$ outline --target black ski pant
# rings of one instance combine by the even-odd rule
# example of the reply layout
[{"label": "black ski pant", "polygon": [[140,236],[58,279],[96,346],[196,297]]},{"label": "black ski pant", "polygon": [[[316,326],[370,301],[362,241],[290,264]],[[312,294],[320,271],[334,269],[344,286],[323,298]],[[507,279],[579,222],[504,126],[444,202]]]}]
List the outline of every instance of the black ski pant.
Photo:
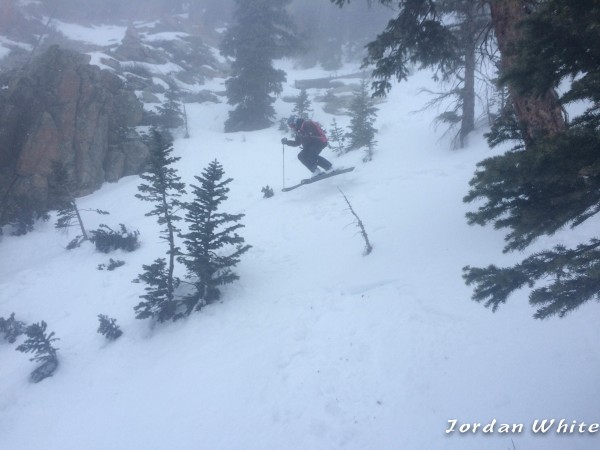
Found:
[{"label": "black ski pant", "polygon": [[333,164],[319,154],[328,145],[318,139],[314,139],[304,143],[302,151],[299,151],[298,158],[303,165],[307,167],[309,171],[313,172],[318,166],[325,170],[329,170]]}]

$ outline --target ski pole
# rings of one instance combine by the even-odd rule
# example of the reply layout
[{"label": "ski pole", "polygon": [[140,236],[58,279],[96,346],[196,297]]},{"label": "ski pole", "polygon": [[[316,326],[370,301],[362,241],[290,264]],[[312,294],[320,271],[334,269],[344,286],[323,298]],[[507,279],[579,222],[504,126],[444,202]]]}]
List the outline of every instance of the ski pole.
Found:
[{"label": "ski pole", "polygon": [[285,187],[285,144],[282,143],[282,185],[284,189]]}]

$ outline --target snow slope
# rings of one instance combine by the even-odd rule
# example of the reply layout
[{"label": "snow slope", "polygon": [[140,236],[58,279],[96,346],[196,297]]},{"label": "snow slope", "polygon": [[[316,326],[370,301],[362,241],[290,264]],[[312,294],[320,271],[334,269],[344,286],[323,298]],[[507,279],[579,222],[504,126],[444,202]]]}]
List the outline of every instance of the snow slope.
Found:
[{"label": "snow slope", "polygon": [[[60,367],[55,376],[35,385],[27,381],[34,364],[8,344],[0,342],[0,450],[201,449],[376,449],[508,449],[535,450],[600,448],[599,435],[534,435],[529,429],[533,420],[551,418],[600,423],[598,374],[600,367],[600,309],[590,303],[563,320],[535,321],[523,291],[495,314],[470,300],[470,291],[460,278],[463,265],[508,264],[523,255],[502,255],[503,235],[489,228],[469,227],[464,217],[467,208],[462,202],[477,161],[493,154],[479,134],[465,150],[453,151],[430,126],[434,113],[411,114],[427,100],[415,93],[430,82],[428,74],[421,73],[393,89],[387,101],[379,105],[377,152],[373,161],[364,165],[358,152],[338,159],[328,150],[323,154],[339,166],[357,165],[356,171],[281,194],[283,162],[286,186],[308,175],[289,147],[283,152],[277,127],[250,133],[222,134],[227,104],[188,105],[192,138],[175,140],[179,173],[188,184],[215,157],[234,180],[224,211],[245,213],[243,235],[252,247],[238,267],[239,281],[225,288],[223,301],[176,323],[154,326],[133,317],[143,286],[131,283],[142,267],[165,253],[154,219],[143,216],[150,206],[134,198],[139,177],[128,177],[80,200],[80,206],[110,210],[110,217],[86,216],[88,228],[122,223],[141,232],[142,247],[134,253],[99,254],[90,245],[70,252],[63,249],[71,237],[58,234],[50,221],[23,238],[5,236],[0,243],[0,317],[12,313],[29,323],[45,320],[59,338]],[[450,419],[465,423],[523,423],[526,431],[516,434],[445,434]],[[362,257],[363,244],[338,188],[343,190],[362,219],[375,249],[371,255]],[[109,344],[96,331],[98,313],[116,317],[125,335]],[[284,94],[295,95],[293,79],[326,75],[316,70],[296,72],[287,64],[288,82]],[[564,233],[538,244],[572,243],[598,225],[594,222],[578,233]],[[127,263],[113,272],[96,270],[111,257]],[[331,119],[314,102],[315,118],[328,128]],[[277,101],[278,115],[288,115],[292,105]],[[260,189],[269,184],[277,195],[265,200]]]}]

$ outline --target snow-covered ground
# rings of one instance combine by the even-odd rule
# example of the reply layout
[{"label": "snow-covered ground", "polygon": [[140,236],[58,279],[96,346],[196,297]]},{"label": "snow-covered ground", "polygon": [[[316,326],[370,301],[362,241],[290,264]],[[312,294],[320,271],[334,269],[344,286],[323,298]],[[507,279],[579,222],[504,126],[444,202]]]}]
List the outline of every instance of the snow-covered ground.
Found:
[{"label": "snow-covered ground", "polygon": [[109,25],[101,25],[85,26],[73,23],[68,23],[53,19],[50,23],[52,27],[58,30],[68,38],[77,41],[81,41],[100,46],[107,46],[121,42],[125,35],[127,29],[125,26]]},{"label": "snow-covered ground", "polygon": [[[525,450],[585,450],[600,448],[599,434],[535,435],[530,430],[534,420],[553,419],[599,423],[600,308],[589,303],[563,320],[534,321],[525,291],[517,294],[495,314],[474,302],[460,275],[463,265],[510,264],[524,255],[502,255],[503,234],[492,229],[467,226],[464,214],[469,208],[461,202],[478,161],[493,154],[479,133],[472,137],[469,148],[455,151],[430,127],[434,112],[411,114],[427,100],[416,92],[431,81],[423,72],[393,89],[387,101],[379,105],[377,148],[373,162],[363,163],[360,151],[336,159],[329,149],[322,154],[340,166],[356,165],[356,171],[283,193],[279,189],[308,175],[296,158],[296,149],[282,149],[278,127],[256,132],[225,134],[221,131],[229,107],[225,104],[187,105],[192,138],[175,140],[179,173],[188,184],[216,157],[234,180],[224,212],[245,213],[243,235],[252,247],[237,268],[241,280],[225,288],[223,300],[179,322],[154,326],[133,316],[144,286],[131,283],[144,265],[165,254],[154,219],[143,216],[151,206],[134,198],[140,178],[128,177],[80,200],[80,207],[108,209],[110,217],[85,216],[88,228],[122,223],[141,232],[142,247],[134,253],[99,254],[90,245],[71,251],[63,249],[71,238],[54,230],[52,220],[22,238],[5,236],[0,243],[0,317],[12,313],[29,324],[43,319],[58,338],[60,367],[54,376],[36,385],[27,381],[34,364],[5,342],[0,344],[0,449],[13,450],[286,449],[409,449],[512,449]],[[96,333],[98,313],[116,318],[125,334],[112,344]],[[347,196],[364,223],[374,248],[372,255],[362,256],[363,244],[338,187]],[[453,418],[461,424],[497,422],[495,434],[445,432]],[[284,63],[289,76],[284,95],[296,95],[292,80],[327,75],[316,70],[301,72]],[[597,229],[597,221],[576,234],[566,232],[538,244],[575,243],[580,234]],[[110,258],[125,260],[125,265],[111,272],[96,269]],[[524,424],[523,433],[499,434],[499,424]],[[314,115],[327,129],[332,119],[313,102]],[[292,105],[277,101],[278,116],[290,114]],[[265,200],[260,189],[269,184],[277,195]],[[349,118],[337,118],[339,124],[346,127]]]}]

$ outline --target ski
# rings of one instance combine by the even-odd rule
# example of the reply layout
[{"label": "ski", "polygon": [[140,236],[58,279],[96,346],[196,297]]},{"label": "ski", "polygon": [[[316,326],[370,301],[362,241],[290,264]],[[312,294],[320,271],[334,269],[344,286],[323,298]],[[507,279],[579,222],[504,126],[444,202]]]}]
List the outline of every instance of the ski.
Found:
[{"label": "ski", "polygon": [[292,190],[304,185],[309,184],[328,178],[345,173],[353,171],[355,167],[349,167],[351,168],[337,169],[332,171],[328,173],[321,174],[311,178],[302,180],[301,182],[295,185],[283,188],[282,191],[285,192]]}]

